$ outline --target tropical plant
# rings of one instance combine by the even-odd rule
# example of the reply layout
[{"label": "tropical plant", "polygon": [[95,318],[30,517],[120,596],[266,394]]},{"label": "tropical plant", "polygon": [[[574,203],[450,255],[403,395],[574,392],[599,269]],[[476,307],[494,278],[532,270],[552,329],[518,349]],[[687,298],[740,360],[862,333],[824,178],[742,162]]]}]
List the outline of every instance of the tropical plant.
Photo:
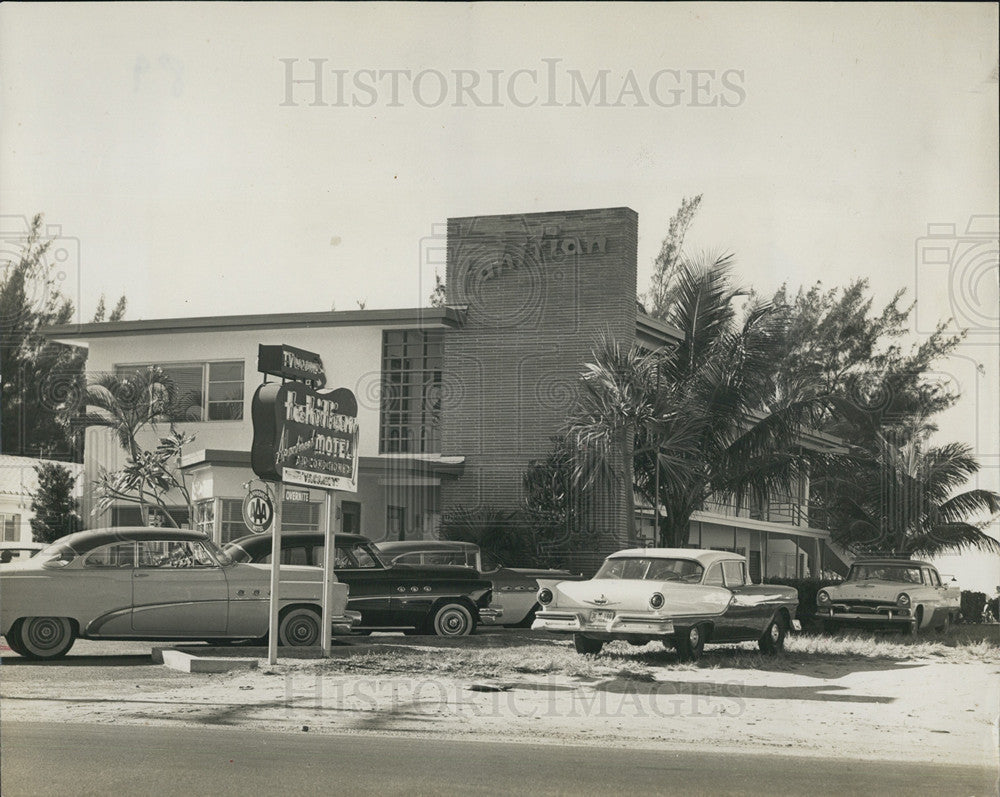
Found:
[{"label": "tropical plant", "polygon": [[651,316],[658,318],[664,318],[676,301],[677,295],[676,279],[683,261],[683,245],[686,234],[700,206],[702,194],[691,198],[683,198],[679,208],[668,224],[668,232],[661,244],[661,248],[654,262],[649,291],[645,295],[645,306]]},{"label": "tropical plant", "polygon": [[[686,543],[691,515],[710,499],[762,502],[777,492],[789,492],[803,478],[808,456],[795,445],[803,423],[820,399],[814,396],[804,400],[776,399],[773,369],[781,320],[769,303],[750,299],[740,313],[737,303],[747,294],[732,284],[732,257],[728,255],[682,261],[675,277],[676,299],[664,319],[683,333],[679,345],[651,352],[602,337],[581,379],[580,401],[567,424],[581,448],[594,453],[603,473],[610,472],[623,491],[629,518],[633,517],[632,487],[657,509],[660,544],[671,546]],[[577,478],[594,478],[578,470]]]},{"label": "tropical plant", "polygon": [[490,506],[484,506],[470,509],[459,508],[448,511],[443,514],[440,526],[441,539],[475,543],[485,552],[507,565],[531,565],[535,563],[536,548],[534,538],[521,513],[517,510],[506,509]]},{"label": "tropical plant", "polygon": [[125,375],[105,374],[87,387],[83,424],[109,429],[127,456],[124,466],[114,471],[101,470],[95,484],[97,498],[94,513],[104,512],[118,502],[138,503],[143,523],[148,524],[150,507],[158,507],[169,524],[177,526],[177,521],[167,509],[166,497],[173,491],[178,492],[190,508],[192,502],[186,483],[179,467],[183,447],[195,439],[169,423],[169,434],[161,438],[153,451],[145,449],[140,439],[145,429],[156,429],[157,425],[180,412],[176,389],[172,380],[159,367],[151,367],[136,373]]},{"label": "tropical plant", "polygon": [[82,419],[84,425],[102,427],[112,432],[121,448],[132,458],[138,458],[141,448],[138,438],[141,430],[156,423],[170,414],[176,403],[176,389],[172,380],[159,368],[154,366],[133,374],[103,374],[94,382],[88,385],[85,392],[86,409]]},{"label": "tropical plant", "polygon": [[[73,302],[61,292],[59,279],[49,252],[54,239],[43,235],[41,214],[36,214],[18,236],[7,241],[20,243],[18,257],[0,263],[0,448],[4,453],[48,459],[81,460],[83,452],[82,437],[70,420],[78,412],[86,380],[84,374],[86,349],[57,343],[47,337],[48,328],[71,321],[75,312]],[[117,321],[124,315],[126,304],[124,295],[118,301],[108,320]],[[93,319],[104,322],[106,313],[103,295]]]},{"label": "tropical plant", "polygon": [[551,440],[552,448],[544,458],[530,462],[522,477],[524,492],[524,515],[534,537],[539,560],[558,561],[567,551],[595,550],[599,532],[594,526],[590,510],[596,497],[574,479],[574,471],[581,453],[567,436],[553,436]]},{"label": "tropical plant", "polygon": [[979,471],[979,464],[968,446],[956,442],[936,447],[926,445],[926,434],[913,437],[906,433],[901,442],[884,433],[879,433],[871,447],[855,447],[849,454],[833,458],[819,486],[823,493],[834,540],[856,552],[893,552],[929,556],[963,550],[1000,552],[1000,543],[982,529],[1000,510],[1000,494],[983,488],[957,492]]},{"label": "tropical plant", "polygon": [[38,480],[38,488],[32,499],[31,508],[33,515],[30,521],[34,542],[50,543],[61,537],[79,530],[82,526],[77,499],[73,495],[73,489],[77,478],[66,467],[54,462],[42,462],[34,467]]},{"label": "tropical plant", "polygon": [[811,420],[811,425],[853,444],[871,444],[879,430],[893,426],[897,432],[929,427],[931,417],[953,405],[959,397],[941,378],[935,363],[952,353],[965,336],[948,334],[944,323],[908,350],[901,344],[909,329],[913,305],[899,306],[904,294],[900,289],[884,307],[873,312],[874,301],[866,279],[855,280],[845,287],[824,290],[820,282],[790,297],[784,285],[771,299],[785,323],[777,348],[779,356],[775,366],[775,379],[779,392],[785,395],[825,394],[839,398],[839,411],[829,404]]},{"label": "tropical plant", "polygon": [[155,506],[170,525],[175,527],[179,525],[173,516],[165,499],[173,491],[178,491],[190,509],[192,505],[191,495],[184,479],[180,474],[179,464],[184,445],[194,440],[192,436],[172,428],[168,436],[161,438],[154,451],[140,450],[135,457],[129,457],[123,467],[115,471],[102,469],[96,482],[97,500],[94,513],[106,512],[119,501],[139,504],[144,525],[149,524],[149,507]]}]

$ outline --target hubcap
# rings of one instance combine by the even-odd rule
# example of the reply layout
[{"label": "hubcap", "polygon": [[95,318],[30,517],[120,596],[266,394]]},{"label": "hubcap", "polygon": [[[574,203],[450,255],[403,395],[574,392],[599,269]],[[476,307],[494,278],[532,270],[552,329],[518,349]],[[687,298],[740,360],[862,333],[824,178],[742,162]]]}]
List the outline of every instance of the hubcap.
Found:
[{"label": "hubcap", "polygon": [[305,644],[314,640],[315,636],[315,631],[314,626],[309,620],[301,619],[294,623],[289,630],[289,635],[293,642],[300,644]]},{"label": "hubcap", "polygon": [[466,625],[466,621],[463,615],[459,611],[452,610],[442,615],[439,621],[439,626],[443,634],[448,635],[460,635],[464,630]]},{"label": "hubcap", "polygon": [[771,630],[771,639],[775,642],[779,641],[780,635],[780,629],[777,623],[772,623]]},{"label": "hubcap", "polygon": [[45,618],[32,622],[28,630],[28,638],[33,647],[40,649],[48,649],[56,646],[60,643],[62,636],[62,629],[58,621],[52,618]]},{"label": "hubcap", "polygon": [[696,647],[700,640],[700,633],[698,627],[692,627],[689,632],[689,642],[692,647]]}]

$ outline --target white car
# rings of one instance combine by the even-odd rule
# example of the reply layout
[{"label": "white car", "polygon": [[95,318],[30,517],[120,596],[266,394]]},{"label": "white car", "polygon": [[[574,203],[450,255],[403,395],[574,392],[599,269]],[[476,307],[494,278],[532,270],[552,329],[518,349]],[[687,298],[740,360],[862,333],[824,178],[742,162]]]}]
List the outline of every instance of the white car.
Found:
[{"label": "white car", "polygon": [[[267,634],[269,621],[270,565],[236,563],[201,532],[166,528],[110,528],[75,533],[59,539],[28,560],[0,569],[0,630],[12,650],[30,659],[50,659],[65,656],[77,637],[91,639],[172,640],[224,640],[261,638]],[[322,569],[281,565],[279,642],[284,645],[320,645]],[[360,614],[345,611],[349,587],[335,582],[331,610],[332,626],[347,631],[360,620]]]},{"label": "white car", "polygon": [[537,599],[541,607],[531,628],[573,635],[577,652],[598,654],[607,640],[622,639],[640,645],[656,639],[675,649],[682,660],[698,659],[705,643],[757,641],[761,650],[770,654],[782,650],[788,630],[802,628],[795,617],[799,593],[792,587],[751,583],[743,555],[705,549],[626,549],[608,557],[592,580],[584,581],[543,581]]},{"label": "white car", "polygon": [[824,588],[817,593],[817,613],[826,631],[831,632],[843,626],[866,627],[895,627],[913,636],[929,629],[945,631],[959,618],[961,604],[961,592],[957,584],[945,583],[935,567],[927,562],[898,558],[864,558],[854,562],[845,582]]}]

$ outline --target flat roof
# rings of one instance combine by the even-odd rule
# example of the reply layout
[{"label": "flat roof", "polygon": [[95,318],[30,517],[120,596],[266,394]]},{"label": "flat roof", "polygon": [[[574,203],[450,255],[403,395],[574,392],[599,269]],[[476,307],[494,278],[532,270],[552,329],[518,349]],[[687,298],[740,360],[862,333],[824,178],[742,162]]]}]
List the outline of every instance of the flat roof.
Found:
[{"label": "flat roof", "polygon": [[458,307],[422,308],[336,311],[172,318],[59,325],[46,330],[46,336],[56,341],[85,345],[85,340],[90,338],[207,331],[337,327],[342,326],[383,326],[412,325],[428,328],[460,327],[464,319],[465,312]]}]

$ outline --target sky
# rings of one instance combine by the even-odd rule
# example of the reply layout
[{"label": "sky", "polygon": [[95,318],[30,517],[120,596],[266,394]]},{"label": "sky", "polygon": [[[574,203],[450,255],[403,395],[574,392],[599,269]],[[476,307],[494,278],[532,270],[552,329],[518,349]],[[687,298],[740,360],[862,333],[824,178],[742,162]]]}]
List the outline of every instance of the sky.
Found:
[{"label": "sky", "polygon": [[[901,288],[917,303],[911,339],[918,342],[941,318],[970,332],[939,374],[963,393],[961,403],[941,419],[940,439],[967,441],[983,463],[979,486],[1000,487],[1000,383],[997,274],[998,159],[997,6],[989,4],[329,4],[7,4],[0,5],[0,247],[15,253],[23,218],[42,211],[58,244],[60,284],[88,321],[101,296],[127,295],[129,319],[425,305],[434,283],[433,250],[447,217],[628,205],[639,215],[639,287],[645,290],[667,223],[685,196],[704,195],[687,249],[734,252],[741,281],[766,295],[780,286],[839,285],[864,276],[881,303]],[[965,556],[948,564],[985,590],[1000,583],[1000,559]]]}]

